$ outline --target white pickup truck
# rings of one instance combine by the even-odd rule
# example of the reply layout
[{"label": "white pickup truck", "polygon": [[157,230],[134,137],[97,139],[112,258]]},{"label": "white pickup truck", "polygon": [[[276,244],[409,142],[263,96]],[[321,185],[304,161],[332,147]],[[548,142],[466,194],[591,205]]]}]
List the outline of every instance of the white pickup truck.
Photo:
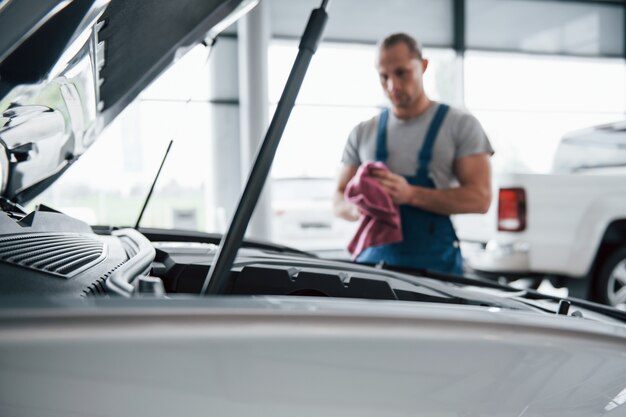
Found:
[{"label": "white pickup truck", "polygon": [[491,275],[548,277],[555,287],[568,286],[570,295],[594,300],[626,309],[626,121],[577,131],[566,135],[558,146],[552,174],[514,174],[500,175],[495,179],[500,191],[495,194],[499,201],[491,209],[498,219],[491,218],[498,229],[483,249],[467,257],[467,264],[477,272]]}]

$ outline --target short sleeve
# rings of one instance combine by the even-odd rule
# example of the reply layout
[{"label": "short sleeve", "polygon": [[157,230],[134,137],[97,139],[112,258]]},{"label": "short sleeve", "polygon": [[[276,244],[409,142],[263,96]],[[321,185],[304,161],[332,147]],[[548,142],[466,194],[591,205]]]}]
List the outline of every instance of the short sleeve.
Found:
[{"label": "short sleeve", "polygon": [[459,159],[471,155],[485,153],[493,156],[494,152],[491,144],[478,119],[469,113],[463,113],[457,124],[454,134],[457,145],[455,153],[455,159]]},{"label": "short sleeve", "polygon": [[348,165],[359,166],[362,162],[358,152],[359,136],[359,126],[355,126],[352,130],[349,135],[343,153],[341,161],[343,164]]}]

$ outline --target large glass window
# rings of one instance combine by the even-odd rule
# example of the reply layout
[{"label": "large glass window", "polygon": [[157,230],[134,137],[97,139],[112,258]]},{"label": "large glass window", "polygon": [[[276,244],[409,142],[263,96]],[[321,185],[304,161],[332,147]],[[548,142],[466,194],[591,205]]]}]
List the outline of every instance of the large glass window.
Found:
[{"label": "large glass window", "polygon": [[48,190],[37,199],[59,210],[93,224],[134,225],[170,140],[174,142],[153,196],[142,221],[142,226],[171,227],[189,229],[211,230],[215,219],[210,202],[205,200],[210,186],[211,147],[208,139],[211,115],[208,99],[207,50],[200,46],[188,53],[150,86],[102,133],[94,145]]},{"label": "large glass window", "polygon": [[547,172],[551,169],[555,151],[562,135],[573,130],[623,119],[626,111],[626,67],[623,60],[615,59],[547,57],[512,54],[467,52],[465,62],[465,96],[467,108],[480,119],[496,150],[493,160],[495,171]]}]

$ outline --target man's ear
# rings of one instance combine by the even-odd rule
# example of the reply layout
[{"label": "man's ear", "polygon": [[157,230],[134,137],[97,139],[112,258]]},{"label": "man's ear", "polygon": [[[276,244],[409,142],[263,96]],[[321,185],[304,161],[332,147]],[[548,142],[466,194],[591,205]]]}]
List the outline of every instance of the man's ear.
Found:
[{"label": "man's ear", "polygon": [[422,68],[422,72],[423,74],[426,70],[428,66],[429,61],[427,60],[429,59],[423,59],[421,60]]}]

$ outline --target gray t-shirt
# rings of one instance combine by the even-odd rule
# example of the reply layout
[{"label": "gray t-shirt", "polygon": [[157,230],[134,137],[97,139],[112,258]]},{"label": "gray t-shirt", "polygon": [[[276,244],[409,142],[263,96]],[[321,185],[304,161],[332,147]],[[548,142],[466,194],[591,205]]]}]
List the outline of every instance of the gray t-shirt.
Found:
[{"label": "gray t-shirt", "polygon": [[[486,153],[491,155],[494,151],[485,133],[477,119],[466,111],[450,107],[435,142],[429,172],[437,188],[446,189],[459,185],[454,170],[454,162],[458,159],[475,154]],[[418,154],[423,144],[427,130],[439,105],[434,101],[427,110],[416,118],[408,120],[397,119],[390,110],[387,125],[387,145],[388,157],[386,163],[392,172],[405,176],[413,176],[417,174]],[[376,144],[379,115],[357,125],[350,133],[342,158],[344,164],[357,166],[376,159]]]}]

